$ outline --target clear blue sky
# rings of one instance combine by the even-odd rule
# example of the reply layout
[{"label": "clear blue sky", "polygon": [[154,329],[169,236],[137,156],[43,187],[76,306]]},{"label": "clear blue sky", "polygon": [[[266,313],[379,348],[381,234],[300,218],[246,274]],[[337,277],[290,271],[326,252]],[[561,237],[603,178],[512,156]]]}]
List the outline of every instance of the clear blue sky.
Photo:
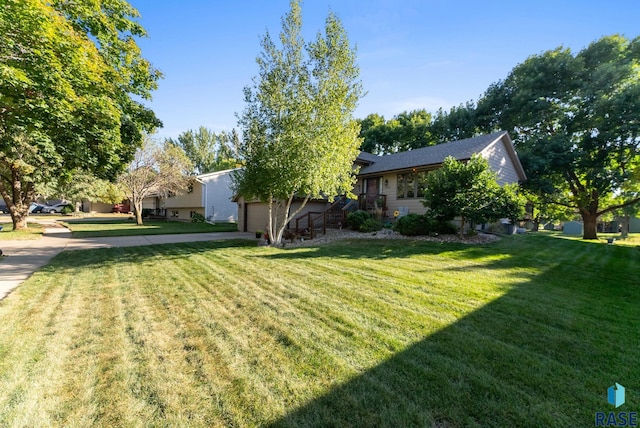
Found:
[{"label": "clear blue sky", "polygon": [[[529,56],[563,45],[577,52],[602,36],[617,33],[632,39],[640,35],[640,0],[575,0],[500,1],[396,0],[307,0],[302,3],[305,39],[310,41],[321,28],[330,9],[341,19],[351,42],[357,49],[362,81],[367,94],[360,102],[355,117],[362,118],[373,112],[389,118],[403,111],[421,108],[434,112],[440,107],[446,109],[479,97],[490,84],[506,77],[510,70]],[[288,0],[129,0],[142,14],[140,21],[149,33],[149,38],[139,40],[143,55],[165,74],[151,102],[147,103],[164,123],[157,137],[176,137],[182,132],[204,126],[217,132],[238,126],[235,113],[240,113],[244,106],[242,90],[259,71],[254,60],[260,52],[260,40],[267,30],[275,37],[281,29],[280,19],[290,9]]]}]

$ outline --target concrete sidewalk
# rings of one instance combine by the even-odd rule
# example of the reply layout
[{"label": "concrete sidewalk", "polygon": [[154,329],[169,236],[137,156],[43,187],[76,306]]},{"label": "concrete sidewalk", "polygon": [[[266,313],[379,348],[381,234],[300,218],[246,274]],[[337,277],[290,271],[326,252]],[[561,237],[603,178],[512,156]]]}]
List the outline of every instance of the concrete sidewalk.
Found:
[{"label": "concrete sidewalk", "polygon": [[119,247],[125,247],[174,243],[235,239],[255,239],[255,235],[250,233],[236,232],[159,235],[88,238],[73,239],[68,229],[60,227],[45,227],[42,238],[35,240],[20,240],[0,241],[0,248],[5,256],[0,263],[0,300],[4,299],[8,294],[41,267],[45,265],[56,255],[62,251]]}]

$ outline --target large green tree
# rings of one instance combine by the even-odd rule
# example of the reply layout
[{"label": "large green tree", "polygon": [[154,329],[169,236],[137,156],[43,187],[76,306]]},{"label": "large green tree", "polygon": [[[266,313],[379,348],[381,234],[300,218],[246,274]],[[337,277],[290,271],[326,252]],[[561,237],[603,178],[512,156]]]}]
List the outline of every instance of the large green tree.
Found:
[{"label": "large green tree", "polygon": [[478,102],[477,115],[478,125],[485,130],[500,128],[510,132],[529,178],[525,185],[546,201],[574,209],[584,219],[584,239],[597,239],[596,227],[598,216],[638,203],[640,194],[636,192],[626,192],[623,199],[611,197],[622,190],[638,168],[640,152],[640,38],[629,40],[621,36],[608,36],[596,41],[575,55],[568,49],[560,48],[532,56],[512,70],[505,80],[492,85]]},{"label": "large green tree", "polygon": [[269,211],[268,233],[274,243],[280,243],[285,226],[299,211],[289,212],[295,196],[303,198],[300,210],[310,198],[327,197],[350,192],[355,180],[352,169],[353,163],[359,152],[360,141],[358,137],[359,127],[352,115],[362,91],[358,78],[359,70],[355,62],[355,54],[339,19],[333,14],[328,15],[323,33],[318,33],[314,41],[306,44],[301,35],[302,21],[299,1],[291,1],[291,11],[283,18],[279,48],[268,33],[262,40],[262,53],[257,59],[259,73],[252,86],[245,88],[245,109],[238,119],[244,136],[239,150],[245,166],[235,177],[236,192],[249,200],[256,199],[268,203]]},{"label": "large green tree", "polygon": [[35,198],[37,186],[54,178],[81,169],[87,170],[101,178],[114,179],[132,158],[137,147],[141,144],[143,132],[149,132],[161,125],[153,113],[136,99],[148,99],[161,75],[141,55],[133,37],[145,35],[143,28],[137,23],[138,12],[123,0],[111,0],[107,2],[81,2],[33,0],[6,0],[0,7],[0,194],[9,208],[15,229],[25,228],[29,203]]},{"label": "large green tree", "polygon": [[504,218],[515,220],[522,218],[524,211],[524,200],[518,196],[518,184],[499,186],[496,173],[490,169],[487,160],[475,154],[468,162],[461,162],[452,157],[447,157],[444,161],[441,168],[429,173],[426,178],[424,205],[429,209],[429,214],[440,221],[448,221],[460,217],[460,235],[464,230],[465,221],[483,223]]}]

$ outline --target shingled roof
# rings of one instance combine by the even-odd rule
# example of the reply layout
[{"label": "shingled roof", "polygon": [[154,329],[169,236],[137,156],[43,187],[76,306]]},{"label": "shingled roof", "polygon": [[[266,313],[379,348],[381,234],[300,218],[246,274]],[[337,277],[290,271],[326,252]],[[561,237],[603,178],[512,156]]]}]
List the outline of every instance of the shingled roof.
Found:
[{"label": "shingled roof", "polygon": [[458,160],[465,160],[470,159],[473,154],[479,153],[491,144],[504,137],[508,133],[505,131],[495,133],[451,142],[393,154],[381,156],[376,156],[369,153],[363,152],[358,158],[372,163],[361,168],[359,175],[366,175],[398,170],[404,170],[421,167],[435,166],[441,164],[447,156],[452,156]]}]

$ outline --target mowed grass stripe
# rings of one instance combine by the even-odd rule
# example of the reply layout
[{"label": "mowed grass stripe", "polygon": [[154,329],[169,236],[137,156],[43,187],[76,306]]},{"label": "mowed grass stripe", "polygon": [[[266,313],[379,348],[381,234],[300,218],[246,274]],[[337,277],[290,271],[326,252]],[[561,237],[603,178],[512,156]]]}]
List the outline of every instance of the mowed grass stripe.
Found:
[{"label": "mowed grass stripe", "polygon": [[[155,332],[166,344],[167,351],[159,353],[155,360],[159,366],[156,372],[171,373],[175,376],[188,375],[185,379],[162,382],[161,378],[155,383],[164,384],[170,389],[167,393],[188,394],[192,402],[187,406],[178,404],[185,399],[176,400],[162,399],[163,407],[171,406],[171,413],[175,415],[176,409],[181,409],[176,422],[188,420],[192,423],[209,423],[210,419],[223,421],[229,418],[227,410],[222,400],[216,399],[216,395],[223,393],[230,382],[229,377],[226,373],[227,361],[220,357],[219,346],[213,346],[202,341],[204,335],[202,319],[197,317],[190,302],[200,297],[193,285],[193,275],[181,276],[177,274],[176,263],[177,257],[162,261],[162,269],[150,275],[143,275],[139,278],[133,278],[133,283],[144,284],[139,290],[144,294],[152,314],[135,333],[143,336],[137,341],[143,341],[151,346],[158,341],[152,338],[144,339],[145,327],[153,332],[155,328],[148,322],[153,321],[165,320],[163,327]],[[172,285],[166,289],[158,289],[157,285],[160,280]],[[179,360],[179,365],[172,367],[166,365],[173,360]],[[207,366],[215,367],[211,372],[213,377],[208,376],[209,371]]]},{"label": "mowed grass stripe", "polygon": [[[236,281],[231,284],[218,285],[232,295],[228,301],[221,301],[222,306],[228,305],[236,311],[232,315],[243,322],[239,329],[244,332],[243,336],[246,340],[237,345],[243,348],[239,350],[249,354],[248,359],[236,360],[236,364],[245,365],[249,364],[246,368],[253,374],[255,383],[251,389],[255,389],[264,397],[268,397],[278,390],[278,385],[283,384],[288,389],[295,388],[294,383],[296,375],[286,371],[290,354],[289,349],[299,349],[300,344],[291,343],[291,337],[295,337],[296,332],[290,330],[284,326],[287,322],[273,323],[272,318],[277,307],[282,309],[276,311],[281,314],[287,313],[287,301],[290,296],[285,295],[284,299],[276,293],[267,292],[271,288],[278,289],[261,275],[249,275],[241,276],[235,275]],[[260,365],[273,365],[283,368],[278,374],[277,384],[272,381],[273,373],[261,373]],[[269,347],[269,352],[264,356],[251,354],[256,347],[256,342],[262,347]],[[197,265],[212,267],[213,263],[206,264],[199,259]],[[265,293],[254,294],[252,290],[265,290]],[[224,265],[229,269],[234,270],[237,266]],[[279,352],[276,348],[284,346],[283,352]],[[264,381],[263,376],[267,376],[268,384]],[[257,271],[265,271],[262,267]]]},{"label": "mowed grass stripe", "polygon": [[[227,396],[233,396],[229,390],[241,395],[246,388],[238,380],[243,378],[234,374],[233,367],[243,364],[241,356],[248,352],[253,346],[251,342],[265,343],[265,337],[259,336],[252,340],[252,328],[257,334],[263,331],[245,322],[241,325],[236,325],[244,320],[240,314],[228,311],[220,295],[210,294],[215,288],[215,292],[232,290],[219,283],[216,287],[202,287],[202,281],[198,280],[202,264],[194,264],[187,275],[180,269],[179,262],[167,267],[168,280],[175,285],[173,296],[180,299],[175,306],[171,301],[166,305],[179,309],[171,314],[191,334],[189,346],[193,352],[192,359],[200,365],[199,371],[204,374],[215,373],[214,384],[217,378],[223,377],[227,380],[217,386]],[[221,405],[234,414],[234,418],[239,418],[244,413],[234,409],[240,405],[233,403],[227,403],[223,401]],[[234,341],[238,331],[244,331],[250,339],[239,342]],[[253,399],[240,404],[246,413],[246,404],[258,401]],[[257,382],[251,390],[254,395],[261,385]],[[222,375],[215,367],[227,369]],[[262,397],[268,398],[268,387]],[[198,294],[203,290],[207,291],[203,297]],[[213,308],[208,305],[209,301],[214,303]],[[261,402],[257,402],[254,406],[261,406]],[[189,278],[181,281],[179,278]],[[230,305],[231,309],[237,305]],[[219,321],[212,324],[212,320]],[[252,360],[260,356],[256,355]],[[238,299],[237,295],[233,298]]]},{"label": "mowed grass stripe", "polygon": [[[19,331],[20,335],[15,344],[15,352],[8,353],[3,358],[3,380],[2,389],[15,396],[22,395],[21,406],[1,411],[0,415],[11,417],[13,411],[19,416],[18,420],[26,426],[36,426],[47,421],[53,425],[62,406],[55,391],[67,379],[63,371],[58,369],[69,359],[69,349],[77,323],[76,319],[82,316],[83,294],[77,294],[73,291],[79,282],[78,278],[71,277],[62,284],[46,273],[36,273],[32,279],[33,287],[17,289],[11,297],[28,303],[26,312],[28,319],[19,315],[14,317],[9,307],[2,305],[2,319],[19,319],[24,323],[18,327],[14,324],[3,325],[2,337],[16,337],[14,332]],[[24,388],[25,381],[31,384],[28,388]],[[5,346],[8,341],[1,341]],[[34,308],[40,306],[40,311]]]}]

